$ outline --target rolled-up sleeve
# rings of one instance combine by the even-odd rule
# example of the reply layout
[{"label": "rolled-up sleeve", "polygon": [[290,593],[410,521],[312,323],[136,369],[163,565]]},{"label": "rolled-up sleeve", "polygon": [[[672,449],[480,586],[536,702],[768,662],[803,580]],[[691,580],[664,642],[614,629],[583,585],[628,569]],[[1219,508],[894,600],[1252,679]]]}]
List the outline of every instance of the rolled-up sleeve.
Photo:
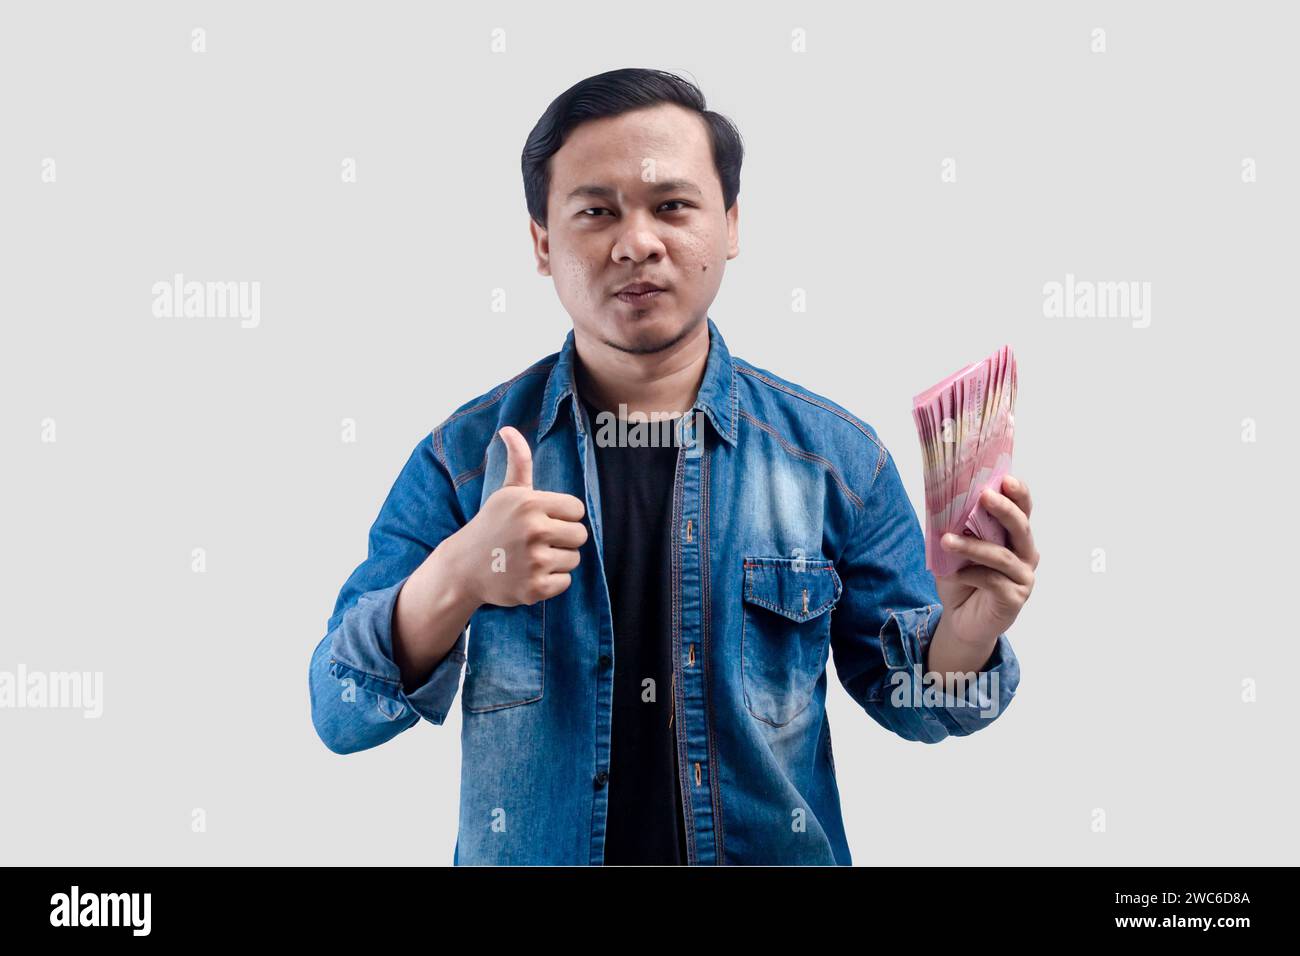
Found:
[{"label": "rolled-up sleeve", "polygon": [[[907,739],[937,742],[948,735],[963,736],[981,729],[997,718],[1010,703],[1019,681],[1019,664],[1005,633],[1000,635],[989,659],[973,679],[964,679],[950,692],[941,685],[937,675],[928,683],[924,680],[923,669],[929,646],[943,612],[942,604],[937,603],[921,608],[890,612],[878,638],[888,673],[885,682],[885,699],[873,702],[890,723],[878,716],[878,720]],[[942,725],[943,732],[925,723]]]},{"label": "rolled-up sleeve", "polygon": [[451,481],[428,436],[416,447],[391,489],[370,531],[368,557],[352,572],[339,595],[325,635],[313,651],[308,673],[313,726],[328,748],[337,753],[349,753],[380,745],[423,719],[442,725],[457,694],[465,660],[466,630],[462,630],[454,644],[421,687],[406,692],[393,653],[393,617],[398,595],[409,577],[439,543],[463,524]]},{"label": "rolled-up sleeve", "polygon": [[875,721],[904,739],[931,743],[976,732],[996,720],[1011,702],[1019,682],[1019,664],[1006,633],[1001,635],[984,667],[947,691],[937,674],[927,681],[923,672],[929,648],[944,610],[937,596],[933,574],[926,568],[923,533],[891,454],[879,443],[874,479],[863,498],[856,525],[835,567],[844,585],[841,599],[832,612],[832,650],[837,677],[848,692]]}]

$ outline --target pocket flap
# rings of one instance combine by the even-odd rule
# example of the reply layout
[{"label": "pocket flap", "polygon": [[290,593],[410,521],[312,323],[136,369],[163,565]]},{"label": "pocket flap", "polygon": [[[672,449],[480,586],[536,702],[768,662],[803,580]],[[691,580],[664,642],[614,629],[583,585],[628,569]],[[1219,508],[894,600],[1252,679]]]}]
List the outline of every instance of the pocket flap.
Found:
[{"label": "pocket flap", "polygon": [[797,622],[806,621],[823,613],[838,601],[842,588],[841,581],[831,561],[823,559],[808,559],[777,557],[746,557],[744,561],[745,579],[743,596],[745,601],[775,612]]}]

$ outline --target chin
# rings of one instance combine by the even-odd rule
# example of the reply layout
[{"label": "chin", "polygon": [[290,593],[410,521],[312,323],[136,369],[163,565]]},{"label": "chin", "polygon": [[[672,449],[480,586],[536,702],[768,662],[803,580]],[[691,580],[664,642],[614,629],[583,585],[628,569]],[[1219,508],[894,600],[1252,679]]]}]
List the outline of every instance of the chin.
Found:
[{"label": "chin", "polygon": [[614,317],[607,339],[608,343],[625,351],[645,353],[660,351],[675,344],[689,331],[692,324],[689,320],[676,313],[647,314],[639,316],[632,311]]}]

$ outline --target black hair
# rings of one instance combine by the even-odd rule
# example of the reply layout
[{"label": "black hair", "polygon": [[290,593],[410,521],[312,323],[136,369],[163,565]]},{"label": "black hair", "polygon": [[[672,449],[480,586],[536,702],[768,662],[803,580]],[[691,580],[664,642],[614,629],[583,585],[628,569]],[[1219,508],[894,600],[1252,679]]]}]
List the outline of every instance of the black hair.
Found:
[{"label": "black hair", "polygon": [[704,95],[695,84],[672,73],[654,69],[624,68],[588,77],[568,89],[553,100],[528,136],[522,154],[522,170],[527,207],[532,219],[545,229],[547,222],[547,200],[550,182],[550,159],[562,146],[569,133],[582,122],[619,115],[632,110],[664,103],[676,104],[700,114],[708,128],[715,167],[721,183],[725,209],[730,209],[738,195],[743,146],[739,132],[733,123],[723,115],[707,110]]}]

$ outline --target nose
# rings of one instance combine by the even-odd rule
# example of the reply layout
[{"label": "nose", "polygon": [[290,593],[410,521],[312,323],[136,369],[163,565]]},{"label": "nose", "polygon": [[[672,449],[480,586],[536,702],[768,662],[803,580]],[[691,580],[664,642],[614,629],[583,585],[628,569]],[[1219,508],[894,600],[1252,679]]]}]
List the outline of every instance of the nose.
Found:
[{"label": "nose", "polygon": [[654,227],[653,217],[648,218],[640,213],[631,213],[624,218],[611,252],[611,256],[614,261],[620,263],[630,262],[637,263],[662,257],[665,252],[664,246]]}]

